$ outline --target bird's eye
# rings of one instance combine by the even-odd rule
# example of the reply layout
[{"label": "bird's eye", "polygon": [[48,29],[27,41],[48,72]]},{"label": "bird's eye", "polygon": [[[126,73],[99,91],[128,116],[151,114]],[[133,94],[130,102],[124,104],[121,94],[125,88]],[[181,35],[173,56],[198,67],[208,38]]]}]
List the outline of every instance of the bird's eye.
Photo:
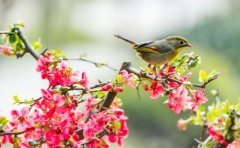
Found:
[{"label": "bird's eye", "polygon": [[184,44],[184,42],[183,41],[179,41],[180,44]]}]

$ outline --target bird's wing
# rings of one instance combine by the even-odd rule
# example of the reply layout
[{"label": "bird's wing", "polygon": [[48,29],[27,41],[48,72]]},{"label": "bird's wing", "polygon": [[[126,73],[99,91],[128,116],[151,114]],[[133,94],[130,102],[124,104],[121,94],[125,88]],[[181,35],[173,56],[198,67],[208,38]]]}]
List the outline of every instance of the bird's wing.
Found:
[{"label": "bird's wing", "polygon": [[159,53],[163,55],[166,54],[170,54],[168,53],[172,52],[172,47],[168,44],[162,40],[158,40],[160,41],[154,41],[146,42],[142,43],[137,46],[138,47],[137,51],[150,52]]},{"label": "bird's wing", "polygon": [[137,50],[137,51],[144,52],[158,53],[158,50],[154,47],[150,45],[155,42],[153,41],[149,41],[141,43],[140,43],[133,46],[133,48]]}]

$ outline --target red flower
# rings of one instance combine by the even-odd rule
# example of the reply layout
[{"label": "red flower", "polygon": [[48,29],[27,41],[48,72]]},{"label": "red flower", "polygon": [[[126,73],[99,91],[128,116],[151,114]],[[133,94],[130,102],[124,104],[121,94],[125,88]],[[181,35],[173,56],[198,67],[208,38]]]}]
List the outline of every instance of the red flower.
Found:
[{"label": "red flower", "polygon": [[152,99],[155,99],[164,94],[164,88],[159,82],[155,81],[153,81],[148,91],[149,94]]},{"label": "red flower", "polygon": [[188,95],[188,92],[186,88],[184,88],[181,84],[181,86],[171,92],[170,93],[169,95],[170,99],[165,103],[168,103],[169,108],[175,112],[177,114],[179,114],[181,110],[185,109],[186,108],[187,108],[190,103],[191,99]]},{"label": "red flower", "polygon": [[29,109],[27,108],[22,108],[20,112],[16,110],[12,110],[11,113],[12,119],[11,121],[12,125],[16,125],[13,127],[17,127],[15,128],[19,131],[24,131],[28,128],[32,127],[33,122],[32,120],[28,118],[29,114]]},{"label": "red flower", "polygon": [[228,144],[222,134],[216,131],[213,126],[209,126],[207,129],[207,130],[209,134],[212,138],[225,146],[229,145]]},{"label": "red flower", "polygon": [[108,91],[112,89],[113,88],[113,84],[112,83],[108,83],[102,87],[102,91]]},{"label": "red flower", "polygon": [[208,100],[205,96],[204,98],[204,94],[205,90],[203,89],[201,90],[194,90],[192,91],[193,95],[193,97],[194,103],[193,103],[191,111],[194,111],[196,107],[202,104],[207,102]]}]

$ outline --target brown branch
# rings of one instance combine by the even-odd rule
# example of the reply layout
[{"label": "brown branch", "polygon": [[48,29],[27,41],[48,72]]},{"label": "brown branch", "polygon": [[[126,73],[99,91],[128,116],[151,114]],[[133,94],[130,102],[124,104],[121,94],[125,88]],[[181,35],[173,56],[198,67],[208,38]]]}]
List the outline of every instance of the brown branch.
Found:
[{"label": "brown branch", "polygon": [[[110,134],[114,134],[110,132],[105,129],[103,131],[98,134],[97,138],[100,139],[106,135]],[[82,143],[82,146],[85,147],[89,144],[95,141],[95,139],[92,140],[84,143]]]},{"label": "brown branch", "polygon": [[25,133],[25,131],[20,131],[22,132],[4,132],[0,133],[0,136],[11,135],[17,135]]},{"label": "brown branch", "polygon": [[[221,74],[219,73],[216,74],[207,81],[202,84],[191,84],[195,87],[201,88],[205,88],[207,84],[208,84],[212,81],[216,79],[217,79],[217,77]],[[169,78],[170,77],[166,78],[167,80],[175,82],[180,84],[184,84],[184,82],[181,82],[175,79]]]},{"label": "brown branch", "polygon": [[[163,76],[162,79],[159,78],[153,75],[146,74],[144,73],[140,73],[142,72],[138,70],[133,67],[132,67],[130,62],[125,62],[126,66],[124,69],[128,71],[130,73],[132,73],[140,77],[146,78],[148,79],[157,81],[161,83],[165,83],[164,82],[163,80],[165,79],[167,81],[171,81],[175,82],[179,84],[186,84],[183,82],[181,82],[175,79],[171,78],[168,76]],[[218,73],[213,76],[206,82],[202,84],[191,84],[195,87],[201,88],[205,88],[207,84],[208,84],[212,81],[216,79],[217,79],[217,77],[221,74],[219,73]]]},{"label": "brown branch", "polygon": [[[117,94],[116,92],[110,91],[112,92],[108,92],[108,93],[104,99],[103,103],[102,104],[97,112],[100,112],[109,108],[113,102],[115,97]],[[76,132],[81,140],[84,139],[83,130],[84,129],[77,129]],[[131,64],[130,62],[125,62],[122,64],[122,68],[121,66],[120,71],[124,69],[127,70]],[[98,85],[97,86],[98,88]]]},{"label": "brown branch", "polygon": [[34,49],[30,43],[21,31],[19,28],[19,32],[18,30],[17,34],[24,44],[26,48],[26,51],[30,53],[34,58],[36,60],[38,60],[39,56],[38,55],[34,50]]}]

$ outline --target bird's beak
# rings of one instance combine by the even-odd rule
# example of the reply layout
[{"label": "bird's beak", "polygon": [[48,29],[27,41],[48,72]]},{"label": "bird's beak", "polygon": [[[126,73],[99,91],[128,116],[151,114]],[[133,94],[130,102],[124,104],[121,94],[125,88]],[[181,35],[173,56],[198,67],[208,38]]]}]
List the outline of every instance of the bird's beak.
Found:
[{"label": "bird's beak", "polygon": [[192,48],[193,46],[189,43],[188,42],[187,47],[188,47]]}]

